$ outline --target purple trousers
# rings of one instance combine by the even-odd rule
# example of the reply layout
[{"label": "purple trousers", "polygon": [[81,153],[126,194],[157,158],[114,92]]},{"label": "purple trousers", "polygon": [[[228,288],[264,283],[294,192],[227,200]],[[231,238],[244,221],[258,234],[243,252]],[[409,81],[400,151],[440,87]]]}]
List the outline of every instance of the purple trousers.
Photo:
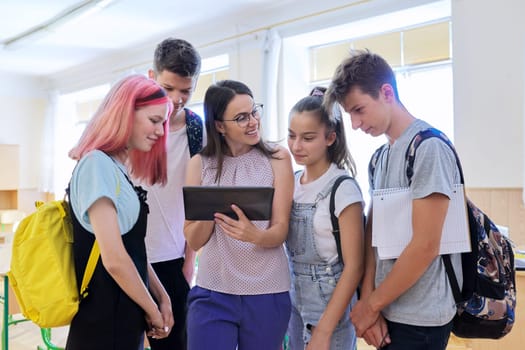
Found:
[{"label": "purple trousers", "polygon": [[280,350],[288,325],[291,309],[290,297],[288,292],[257,295],[234,295],[217,292],[195,286],[190,291],[188,298],[187,329],[188,337],[188,350],[276,350]]}]

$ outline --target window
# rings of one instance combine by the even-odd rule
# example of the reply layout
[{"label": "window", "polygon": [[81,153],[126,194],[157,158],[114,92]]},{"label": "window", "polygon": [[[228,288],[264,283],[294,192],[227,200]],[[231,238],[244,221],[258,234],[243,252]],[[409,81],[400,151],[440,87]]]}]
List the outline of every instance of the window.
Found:
[{"label": "window", "polygon": [[54,139],[54,171],[53,191],[56,198],[63,198],[65,190],[70,179],[75,163],[76,162],[69,158],[67,153],[76,143],[79,139],[87,123],[95,112],[110,88],[110,84],[104,84],[95,87],[67,94],[60,95],[57,102],[57,110],[55,118],[55,135],[58,135]]},{"label": "window", "polygon": [[417,27],[362,37],[334,44],[327,44],[310,48],[310,81],[320,81],[330,79],[337,65],[347,56],[350,49],[367,49],[382,56],[395,69],[399,67],[408,67],[449,60],[451,56],[450,51],[450,21],[427,24]]},{"label": "window", "polygon": [[229,56],[226,54],[203,59],[202,62],[201,72],[194,92],[192,98],[188,107],[204,119],[203,105],[206,89],[212,84],[218,81],[230,78],[229,77]]},{"label": "window", "polygon": [[[424,120],[443,131],[453,140],[453,101],[452,62],[450,20],[450,4],[446,1],[380,16],[286,39],[283,50],[285,57],[283,64],[284,77],[283,88],[286,93],[283,99],[283,104],[285,116],[295,102],[306,94],[316,85],[327,86],[337,66],[348,53],[350,49],[366,49],[379,54],[389,62],[396,74],[401,101],[414,116]],[[359,131],[352,130],[349,117],[344,114],[344,119],[348,144],[357,166],[357,178],[366,201],[369,202],[367,169],[369,160],[373,152],[386,141],[385,137],[373,138]],[[301,60],[301,55],[286,54],[292,50],[296,52],[302,50],[307,54]],[[287,62],[286,55],[294,58]],[[302,71],[296,67],[302,67]]]}]

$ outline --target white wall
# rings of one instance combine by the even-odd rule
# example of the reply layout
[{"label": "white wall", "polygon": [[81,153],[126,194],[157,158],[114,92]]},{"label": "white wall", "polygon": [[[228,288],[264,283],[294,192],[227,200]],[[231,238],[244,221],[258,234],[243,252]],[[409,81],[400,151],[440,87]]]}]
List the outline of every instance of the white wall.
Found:
[{"label": "white wall", "polygon": [[454,67],[455,143],[461,156],[468,187],[497,187],[501,188],[522,187],[524,179],[524,115],[525,41],[525,22],[522,17],[525,12],[525,2],[521,0],[452,0],[453,57]]},{"label": "white wall", "polygon": [[[0,104],[1,108],[0,119],[0,144],[20,144],[20,173],[19,186],[23,189],[38,188],[40,180],[39,176],[42,156],[42,133],[47,105],[47,96],[43,80],[20,75],[5,73],[0,73]],[[9,167],[9,164],[1,163],[2,167]]]}]

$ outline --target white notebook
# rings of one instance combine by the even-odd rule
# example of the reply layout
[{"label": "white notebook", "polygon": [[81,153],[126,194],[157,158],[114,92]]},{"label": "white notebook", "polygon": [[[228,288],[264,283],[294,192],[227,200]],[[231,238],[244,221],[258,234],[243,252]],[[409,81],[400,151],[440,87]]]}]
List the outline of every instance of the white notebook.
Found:
[{"label": "white notebook", "polygon": [[[392,259],[398,257],[410,241],[412,237],[412,200],[409,188],[402,188],[373,190],[373,219],[372,246],[377,247],[378,254],[380,259]],[[471,251],[468,218],[463,185],[457,183],[454,187],[443,229],[439,254],[446,254],[466,252]]]}]

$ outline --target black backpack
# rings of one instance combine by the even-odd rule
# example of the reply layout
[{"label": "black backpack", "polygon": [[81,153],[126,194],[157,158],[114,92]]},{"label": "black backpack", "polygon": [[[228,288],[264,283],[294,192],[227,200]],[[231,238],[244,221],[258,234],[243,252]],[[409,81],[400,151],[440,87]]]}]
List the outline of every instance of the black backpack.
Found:
[{"label": "black backpack", "polygon": [[[338,222],[338,218],[335,215],[335,194],[337,189],[342,182],[348,179],[354,180],[354,178],[348,175],[340,175],[334,182],[330,196],[329,204],[330,218],[331,216],[332,231],[336,244],[338,255],[342,263],[344,263],[343,258],[341,246],[340,231]],[[366,223],[366,218],[363,213],[363,227]]]},{"label": "black backpack", "polygon": [[[443,255],[442,257],[456,303],[457,311],[453,321],[452,331],[456,336],[464,338],[483,338],[498,339],[510,332],[515,320],[516,294],[515,279],[514,256],[511,243],[498,229],[488,216],[467,199],[467,209],[472,252],[462,253],[463,289],[459,287],[449,255]],[[462,184],[464,184],[464,178],[459,158],[452,143],[443,133],[436,129],[430,128],[422,131],[415,135],[406,151],[406,160],[407,164],[406,173],[410,185],[413,174],[413,167],[418,146],[425,140],[435,137],[446,143],[454,153]],[[369,164],[369,175],[372,180],[376,163],[382,151],[382,146],[374,153]]]},{"label": "black backpack", "polygon": [[341,183],[345,180],[350,179],[354,179],[348,175],[341,175],[334,182],[330,196],[329,205],[330,216],[331,216],[332,231],[336,244],[338,255],[342,263],[344,263],[343,258],[341,245],[340,232],[338,221],[338,219],[335,215],[335,194],[337,189]]}]

